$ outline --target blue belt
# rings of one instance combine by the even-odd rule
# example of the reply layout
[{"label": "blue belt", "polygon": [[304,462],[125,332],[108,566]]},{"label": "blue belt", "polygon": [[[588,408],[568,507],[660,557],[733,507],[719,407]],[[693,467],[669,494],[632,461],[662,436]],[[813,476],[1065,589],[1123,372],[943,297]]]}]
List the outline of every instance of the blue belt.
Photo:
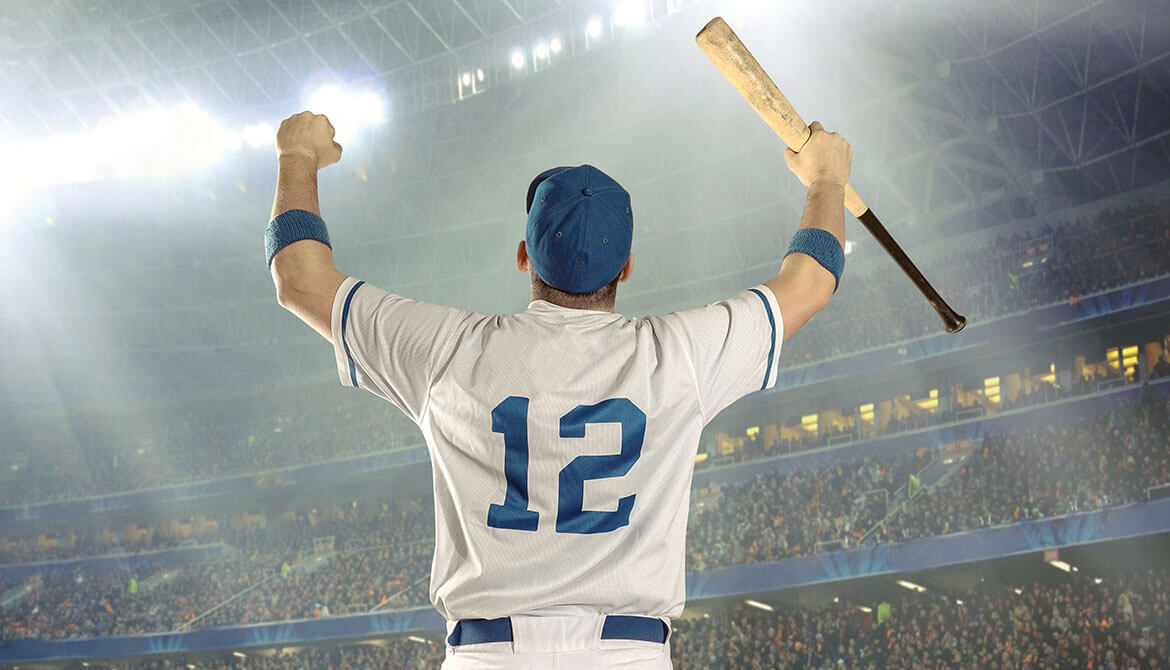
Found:
[{"label": "blue belt", "polygon": [[[605,618],[600,636],[602,640],[609,639],[636,640],[659,643],[665,643],[668,637],[669,629],[666,623],[657,618],[622,615],[610,615]],[[509,616],[490,620],[480,619],[465,619],[457,622],[447,640],[449,645],[454,646],[495,642],[509,642],[513,640],[512,624]]]}]

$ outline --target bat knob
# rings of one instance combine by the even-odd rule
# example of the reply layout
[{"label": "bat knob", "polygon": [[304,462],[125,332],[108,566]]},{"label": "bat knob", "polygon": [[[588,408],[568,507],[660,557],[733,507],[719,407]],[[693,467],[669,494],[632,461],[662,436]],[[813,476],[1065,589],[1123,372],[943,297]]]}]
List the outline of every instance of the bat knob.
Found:
[{"label": "bat knob", "polygon": [[946,326],[946,331],[950,334],[954,334],[963,330],[967,323],[967,319],[961,315],[955,314],[952,319],[948,319]]}]

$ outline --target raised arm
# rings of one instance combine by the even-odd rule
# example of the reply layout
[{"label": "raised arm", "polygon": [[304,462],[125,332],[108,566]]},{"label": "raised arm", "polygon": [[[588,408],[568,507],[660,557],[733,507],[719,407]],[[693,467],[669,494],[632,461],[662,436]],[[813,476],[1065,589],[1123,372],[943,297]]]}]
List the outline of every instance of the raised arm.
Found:
[{"label": "raised arm", "polygon": [[[809,125],[811,133],[808,141],[799,153],[786,149],[785,156],[789,168],[808,189],[804,211],[793,247],[783,261],[779,273],[765,284],[774,292],[783,320],[783,336],[786,340],[828,304],[837,286],[837,278],[823,262],[834,256],[842,262],[845,238],[844,215],[844,187],[849,178],[852,150],[848,143],[836,133],[828,133],[818,121]],[[826,231],[831,237],[819,233],[801,233],[808,229]],[[838,246],[832,249],[833,238]]]},{"label": "raised arm", "polygon": [[342,147],[333,141],[334,129],[326,117],[305,111],[283,120],[277,132],[276,145],[278,160],[277,183],[266,244],[270,253],[275,252],[270,261],[270,269],[276,289],[278,303],[332,342],[331,319],[333,298],[345,277],[335,266],[320,217],[317,182],[317,170],[340,161]]}]

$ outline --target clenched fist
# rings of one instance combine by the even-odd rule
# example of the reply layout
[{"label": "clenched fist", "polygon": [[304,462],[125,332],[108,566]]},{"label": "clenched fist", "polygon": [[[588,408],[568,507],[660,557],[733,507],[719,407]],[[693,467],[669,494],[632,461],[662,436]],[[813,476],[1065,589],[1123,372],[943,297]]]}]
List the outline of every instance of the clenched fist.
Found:
[{"label": "clenched fist", "polygon": [[326,116],[304,111],[282,121],[276,135],[276,145],[278,157],[297,156],[308,158],[315,162],[318,170],[339,161],[342,153],[342,146],[334,141],[335,130]]},{"label": "clenched fist", "polygon": [[826,132],[819,122],[814,121],[810,126],[810,137],[799,153],[789,149],[785,149],[785,158],[789,168],[801,181],[807,187],[816,182],[825,182],[842,187],[848,183],[851,165],[852,150],[849,144],[839,134]]}]

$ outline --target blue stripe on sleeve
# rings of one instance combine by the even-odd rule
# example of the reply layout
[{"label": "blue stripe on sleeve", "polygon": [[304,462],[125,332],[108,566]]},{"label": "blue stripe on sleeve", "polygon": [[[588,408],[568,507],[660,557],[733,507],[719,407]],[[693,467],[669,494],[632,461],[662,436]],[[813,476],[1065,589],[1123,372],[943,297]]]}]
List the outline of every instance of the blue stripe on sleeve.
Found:
[{"label": "blue stripe on sleeve", "polygon": [[[341,336],[343,343],[343,347],[348,360],[351,382],[354,387],[358,387],[358,383],[356,377],[356,367],[346,338],[349,310],[352,299],[356,291],[365,281],[358,281],[350,290],[345,300],[343,308],[341,330],[342,328]],[[771,318],[770,311],[768,316]]]},{"label": "blue stripe on sleeve", "polygon": [[771,346],[768,355],[768,360],[763,385],[762,383],[761,390],[766,390],[771,373],[771,369],[775,352],[776,340],[776,326],[774,316],[769,302],[760,290],[754,288],[749,290],[758,296],[762,301],[768,317],[769,323],[771,327]]}]

